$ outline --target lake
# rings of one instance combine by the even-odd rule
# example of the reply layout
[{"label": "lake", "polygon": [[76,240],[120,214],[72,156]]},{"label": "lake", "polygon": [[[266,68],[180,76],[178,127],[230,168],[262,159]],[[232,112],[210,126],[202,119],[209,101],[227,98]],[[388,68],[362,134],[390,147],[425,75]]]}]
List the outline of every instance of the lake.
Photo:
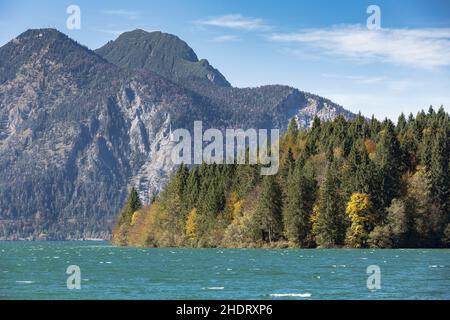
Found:
[{"label": "lake", "polygon": [[[450,299],[450,249],[331,249],[237,249],[125,248],[111,246],[109,242],[97,241],[74,241],[52,242],[0,241],[0,298],[5,299]],[[68,289],[66,269],[71,265],[79,266],[81,289]],[[379,266],[380,289],[368,289],[367,280],[372,274],[367,274],[367,267],[372,265]]]}]

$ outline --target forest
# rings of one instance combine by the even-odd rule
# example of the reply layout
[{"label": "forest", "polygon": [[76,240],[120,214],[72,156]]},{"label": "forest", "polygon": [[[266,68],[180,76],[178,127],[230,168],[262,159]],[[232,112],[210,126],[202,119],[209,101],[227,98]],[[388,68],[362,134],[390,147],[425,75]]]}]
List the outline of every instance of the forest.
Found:
[{"label": "forest", "polygon": [[299,129],[295,119],[291,120],[286,132],[280,140],[280,169],[276,175],[260,176],[260,165],[204,164],[190,168],[183,165],[179,166],[162,192],[147,206],[142,205],[135,188],[131,188],[127,202],[119,213],[113,232],[112,240],[115,245],[157,247],[268,247],[333,248],[337,247],[360,248],[372,247],[377,248],[450,247],[450,117],[443,107],[436,111],[431,106],[427,112],[399,116],[396,124],[390,120],[367,119],[360,114],[349,121],[340,115],[332,121],[322,121],[316,117],[309,129]]}]

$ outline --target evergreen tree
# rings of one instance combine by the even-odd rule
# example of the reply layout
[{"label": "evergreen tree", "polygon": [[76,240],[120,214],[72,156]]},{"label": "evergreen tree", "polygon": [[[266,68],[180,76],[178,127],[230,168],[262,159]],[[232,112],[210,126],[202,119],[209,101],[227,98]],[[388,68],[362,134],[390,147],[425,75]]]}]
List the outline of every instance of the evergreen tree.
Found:
[{"label": "evergreen tree", "polygon": [[184,196],[183,196],[185,203],[184,202],[184,207],[185,211],[189,211],[193,208],[197,206],[197,202],[200,188],[199,183],[198,169],[197,168],[193,168],[189,173],[184,191]]},{"label": "evergreen tree", "polygon": [[173,186],[174,190],[173,191],[178,199],[179,199],[180,203],[184,203],[184,194],[188,176],[189,176],[189,171],[187,167],[182,163],[178,168],[174,178],[173,181]]},{"label": "evergreen tree", "polygon": [[366,193],[370,195],[374,192],[375,187],[374,184],[376,179],[375,174],[376,169],[374,163],[369,157],[364,143],[361,141],[357,144],[355,144],[350,153],[346,164],[343,169],[343,182],[345,194],[345,198],[349,199],[351,194],[356,193]]},{"label": "evergreen tree", "polygon": [[381,211],[390,206],[392,199],[398,197],[400,190],[400,179],[402,171],[402,167],[401,160],[402,158],[399,143],[395,134],[395,128],[391,121],[387,120],[383,125],[383,129],[380,133],[380,139],[377,146],[375,161],[378,168],[378,178],[379,188],[378,193],[374,195],[375,202],[381,207],[377,208]]},{"label": "evergreen tree", "polygon": [[256,186],[260,178],[258,166],[254,165],[237,165],[235,172],[233,184],[233,189],[237,192],[238,198],[241,198]]},{"label": "evergreen tree", "polygon": [[316,232],[316,241],[319,246],[324,247],[331,247],[343,244],[346,226],[345,219],[345,209],[341,197],[340,184],[339,179],[336,173],[336,167],[329,164],[328,167],[325,178],[320,189],[320,193],[318,209],[317,223],[315,228]]},{"label": "evergreen tree", "polygon": [[432,196],[435,200],[441,212],[447,223],[449,222],[450,216],[450,172],[449,166],[450,148],[449,121],[447,125],[442,127],[436,134],[433,145],[430,162],[430,167],[432,192]]},{"label": "evergreen tree", "polygon": [[380,122],[376,119],[374,115],[372,115],[372,116],[369,127],[370,127],[370,130],[371,138],[374,139],[376,138],[380,130]]},{"label": "evergreen tree", "polygon": [[262,239],[271,242],[277,240],[282,231],[282,197],[281,190],[274,174],[269,176],[265,176],[262,180],[261,188],[255,214],[255,218],[262,233]]},{"label": "evergreen tree", "polygon": [[290,121],[288,127],[287,132],[287,136],[293,139],[293,143],[294,142],[298,135],[298,124],[294,116]]},{"label": "evergreen tree", "polygon": [[422,132],[421,137],[422,135],[422,140],[420,144],[420,160],[421,164],[430,170],[431,168],[431,159],[433,152],[432,153],[433,143],[433,134],[431,129],[429,128],[425,128]]},{"label": "evergreen tree", "polygon": [[370,129],[365,119],[359,112],[355,119],[352,120],[349,127],[348,132],[348,136],[354,141],[356,141],[360,139],[363,139],[370,136]]},{"label": "evergreen tree", "polygon": [[326,153],[326,158],[329,163],[333,162],[334,160],[334,153],[333,146],[334,145],[330,144],[327,146]]},{"label": "evergreen tree", "polygon": [[297,164],[294,169],[290,172],[287,185],[288,185],[286,199],[286,204],[283,211],[283,218],[285,234],[288,240],[295,245],[306,246],[308,245],[311,226],[310,217],[312,213],[315,199],[315,194],[317,186],[314,178],[314,174],[310,168],[304,168]]},{"label": "evergreen tree", "polygon": [[401,113],[398,119],[397,124],[396,130],[397,134],[401,134],[404,133],[407,127],[407,123],[405,115],[402,113]]},{"label": "evergreen tree", "polygon": [[281,175],[286,182],[290,171],[293,170],[295,161],[293,155],[292,150],[289,146],[285,161],[281,170]]},{"label": "evergreen tree", "polygon": [[125,205],[121,211],[121,214],[119,220],[119,225],[126,223],[126,224],[130,224],[132,219],[133,213],[140,209],[142,206],[142,204],[137,191],[134,187],[132,187]]}]

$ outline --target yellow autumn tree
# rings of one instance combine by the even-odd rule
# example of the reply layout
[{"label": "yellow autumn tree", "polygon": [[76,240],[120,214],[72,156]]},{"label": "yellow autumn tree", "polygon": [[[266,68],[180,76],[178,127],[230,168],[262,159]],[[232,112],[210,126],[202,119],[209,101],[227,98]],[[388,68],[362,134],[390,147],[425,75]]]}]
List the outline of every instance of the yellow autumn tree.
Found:
[{"label": "yellow autumn tree", "polygon": [[319,233],[318,230],[317,221],[319,213],[319,207],[316,203],[313,207],[312,213],[310,217],[311,226],[311,230],[314,237],[316,238]]},{"label": "yellow autumn tree", "polygon": [[346,239],[346,243],[351,246],[356,248],[360,248],[366,246],[368,235],[372,227],[373,223],[373,219],[371,211],[372,210],[372,206],[369,195],[365,193],[353,193],[350,200],[347,205],[346,212],[349,218],[350,218],[351,224],[347,231]]},{"label": "yellow autumn tree", "polygon": [[197,209],[195,208],[193,208],[190,212],[187,218],[186,223],[185,229],[187,237],[192,240],[195,239],[196,235],[196,223]]},{"label": "yellow autumn tree", "polygon": [[135,211],[132,216],[131,219],[130,226],[136,225],[135,224],[139,217],[139,213],[140,215],[139,211]]}]

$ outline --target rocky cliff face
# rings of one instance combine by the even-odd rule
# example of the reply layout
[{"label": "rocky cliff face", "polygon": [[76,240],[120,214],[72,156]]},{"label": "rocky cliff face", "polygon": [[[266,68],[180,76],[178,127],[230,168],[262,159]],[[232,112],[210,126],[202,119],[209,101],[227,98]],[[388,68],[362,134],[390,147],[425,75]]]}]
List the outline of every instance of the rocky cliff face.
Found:
[{"label": "rocky cliff face", "polygon": [[[27,31],[0,48],[0,238],[34,238],[73,239],[95,237],[108,238],[113,221],[127,194],[127,188],[133,184],[139,189],[142,199],[146,202],[162,188],[173,167],[169,160],[171,144],[169,134],[171,129],[180,128],[192,129],[194,120],[202,120],[205,128],[278,128],[285,129],[290,118],[296,116],[302,126],[309,126],[315,113],[324,119],[331,119],[340,114],[351,118],[351,113],[325,99],[285,86],[266,86],[258,88],[233,88],[220,73],[203,60],[198,60],[192,49],[175,36],[139,30],[124,34],[95,52],[85,48],[53,28]],[[125,43],[128,54],[124,56],[122,50]]]}]

